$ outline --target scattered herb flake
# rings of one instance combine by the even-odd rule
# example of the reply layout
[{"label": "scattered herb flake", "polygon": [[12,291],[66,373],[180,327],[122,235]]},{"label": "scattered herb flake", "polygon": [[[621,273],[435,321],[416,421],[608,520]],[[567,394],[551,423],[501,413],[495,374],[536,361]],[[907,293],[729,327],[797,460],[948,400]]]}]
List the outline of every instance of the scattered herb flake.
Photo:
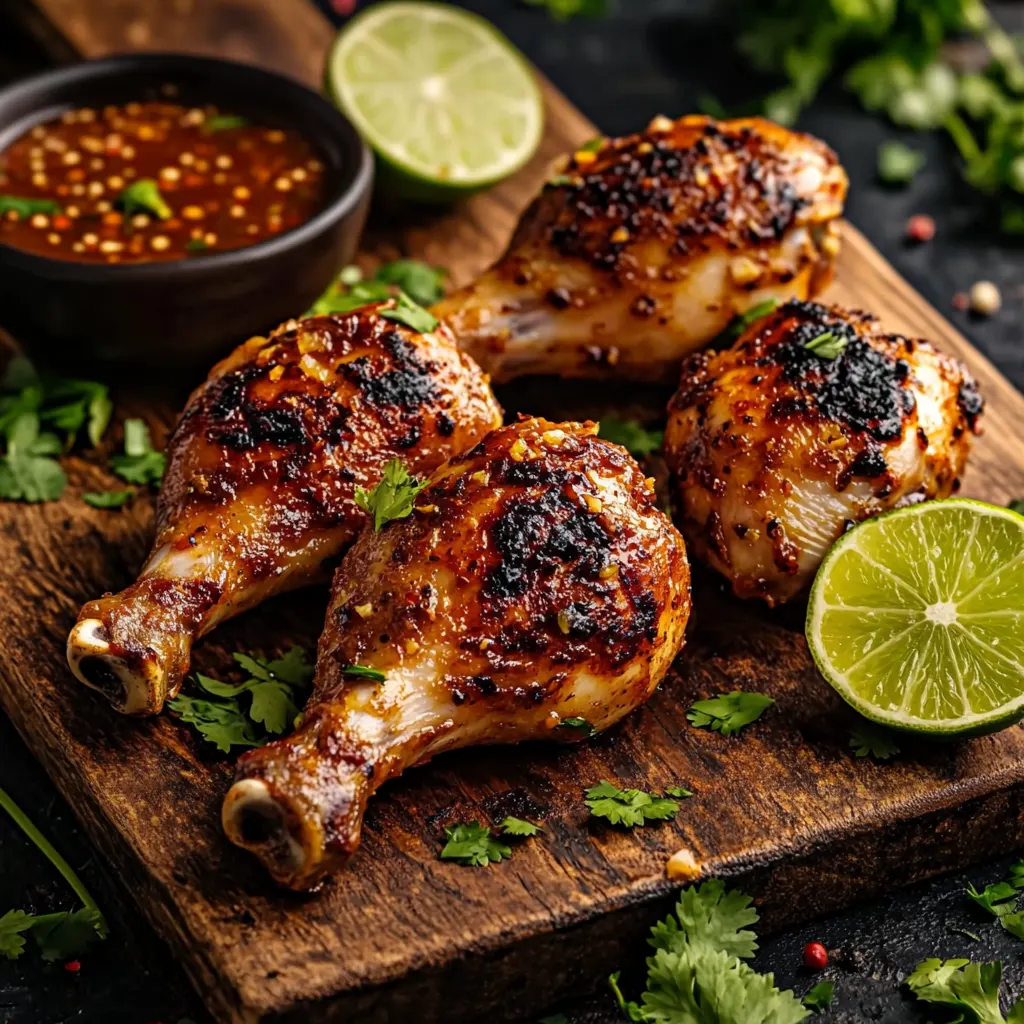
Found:
[{"label": "scattered herb flake", "polygon": [[39,213],[46,214],[61,213],[61,206],[55,200],[21,197],[12,195],[0,194],[0,217],[10,213],[15,213],[19,219],[24,219]]},{"label": "scattered herb flake", "polygon": [[762,694],[742,691],[734,691],[727,694],[720,694],[714,698],[698,701],[693,704],[687,713],[687,717],[691,724],[699,728],[707,727],[726,736],[733,736],[744,727],[758,720],[766,709],[776,703],[773,699]]},{"label": "scattered herb flake", "polygon": [[804,996],[802,1001],[804,1006],[816,1013],[824,1012],[830,1008],[834,997],[835,984],[830,981],[823,981],[812,987]]},{"label": "scattered herb flake", "polygon": [[82,494],[83,501],[88,505],[97,509],[120,509],[135,495],[136,491],[132,487],[117,491],[87,492]]},{"label": "scattered herb flake", "polygon": [[372,518],[375,531],[379,532],[387,522],[408,517],[412,512],[416,498],[426,485],[426,481],[421,481],[411,476],[400,460],[392,458],[386,466],[381,480],[371,492],[357,486],[355,490],[355,502]]},{"label": "scattered herb flake", "polygon": [[899,141],[889,140],[879,145],[877,164],[878,174],[882,181],[888,184],[906,184],[910,182],[926,161],[924,154]]},{"label": "scattered herb flake", "polygon": [[173,215],[173,211],[160,192],[157,182],[153,179],[142,178],[133,182],[122,191],[115,202],[127,217],[138,213],[148,214],[166,221]]},{"label": "scattered herb flake", "polygon": [[356,678],[362,678],[377,682],[385,682],[387,677],[385,673],[377,669],[371,667],[355,664],[345,665],[342,671],[345,676]]},{"label": "scattered herb flake", "polygon": [[666,788],[665,795],[679,799],[689,798],[694,795],[692,792],[685,788],[676,786]]},{"label": "scattered herb flake", "polygon": [[573,717],[560,720],[555,729],[573,730],[580,732],[582,735],[589,738],[595,735],[597,731],[591,723],[586,718],[580,717]]},{"label": "scattered herb flake", "polygon": [[375,281],[395,286],[415,303],[421,306],[429,306],[440,300],[444,294],[443,286],[447,271],[418,260],[403,258],[383,265],[375,272]]},{"label": "scattered herb flake", "polygon": [[833,360],[839,357],[847,347],[848,341],[846,337],[826,330],[806,343],[805,348],[823,360]]},{"label": "scattered herb flake", "polygon": [[416,303],[403,292],[400,292],[393,308],[384,309],[380,310],[380,317],[400,323],[420,333],[426,333],[434,330],[439,324],[438,319],[426,309]]},{"label": "scattered herb flake", "polygon": [[585,801],[592,817],[604,818],[614,825],[626,828],[632,828],[646,825],[649,821],[666,820],[678,814],[679,804],[673,800],[635,789],[621,790],[605,779],[585,791]]},{"label": "scattered herb flake", "polygon": [[115,473],[127,482],[141,486],[151,485],[155,486],[160,483],[166,468],[166,458],[163,452],[154,451],[151,447],[149,429],[143,419],[126,419],[124,423],[124,455],[113,455],[110,460],[111,467]]},{"label": "scattered herb flake", "polygon": [[726,329],[712,341],[711,348],[723,348],[733,343],[753,324],[774,312],[779,306],[778,299],[770,298],[754,305],[744,313],[735,316]]},{"label": "scattered herb flake", "polygon": [[205,134],[210,134],[248,126],[252,122],[244,116],[227,114],[217,114],[206,118],[202,125],[201,131]]},{"label": "scattered herb flake", "polygon": [[850,732],[849,745],[853,750],[855,756],[859,758],[870,756],[878,760],[887,760],[900,753],[900,748],[894,739],[894,733],[865,719],[851,727]]},{"label": "scattered herb flake", "polygon": [[509,858],[512,853],[511,848],[492,836],[490,828],[482,826],[477,820],[470,823],[460,823],[445,829],[446,843],[440,855],[441,859],[453,860],[464,866],[485,866]]},{"label": "scattered herb flake", "polygon": [[541,826],[526,820],[511,816],[508,816],[501,822],[500,827],[503,835],[518,837],[531,837],[536,835],[543,830]]},{"label": "scattered herb flake", "polygon": [[641,457],[661,450],[664,442],[664,429],[647,429],[635,420],[629,419],[625,420],[609,416],[601,419],[598,434],[601,438],[624,447],[635,457]]}]

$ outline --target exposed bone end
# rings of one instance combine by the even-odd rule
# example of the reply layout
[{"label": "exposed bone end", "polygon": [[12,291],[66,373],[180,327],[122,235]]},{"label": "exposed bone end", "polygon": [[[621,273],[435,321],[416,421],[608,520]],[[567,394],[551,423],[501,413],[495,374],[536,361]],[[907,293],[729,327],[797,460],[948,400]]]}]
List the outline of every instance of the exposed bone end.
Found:
[{"label": "exposed bone end", "polygon": [[285,798],[274,794],[264,779],[246,778],[235,782],[225,798],[222,808],[222,825],[227,836],[232,842],[256,855],[279,884],[295,889],[308,889],[317,884],[326,870],[324,842],[320,829]]},{"label": "exposed bone end", "polygon": [[100,619],[86,618],[76,623],[69,636],[67,646],[67,659],[72,672],[81,682],[103,694],[118,711],[130,715],[142,715],[155,714],[161,710],[167,691],[166,671],[154,660],[130,658],[117,651],[111,642],[108,630]]}]

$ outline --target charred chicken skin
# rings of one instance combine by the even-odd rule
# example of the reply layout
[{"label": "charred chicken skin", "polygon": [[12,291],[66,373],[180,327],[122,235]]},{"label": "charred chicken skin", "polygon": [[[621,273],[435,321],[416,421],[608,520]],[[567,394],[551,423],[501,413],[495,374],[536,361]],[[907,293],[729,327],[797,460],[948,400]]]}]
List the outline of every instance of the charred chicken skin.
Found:
[{"label": "charred chicken skin", "polygon": [[834,153],[820,141],[759,118],[717,122],[701,115],[677,119],[656,118],[646,131],[577,150],[525,214],[506,254],[476,282],[444,299],[432,310],[450,324],[463,348],[498,382],[534,373],[675,381],[682,358],[715,338],[734,316],[767,299],[810,298],[828,282],[839,245],[838,225],[848,181]]},{"label": "charred chicken skin", "polygon": [[502,421],[500,410],[480,369],[457,349],[445,327],[423,335],[385,316],[396,304],[391,300],[350,313],[289,322],[266,338],[252,338],[215,367],[206,382],[192,394],[168,445],[168,467],[160,496],[156,542],[138,580],[122,592],[86,603],[68,641],[68,661],[80,681],[104,693],[115,707],[128,714],[153,714],[178,690],[188,666],[193,642],[220,622],[277,594],[327,577],[325,566],[348,546],[367,520],[354,498],[355,487],[374,488],[390,458],[401,458],[411,473],[426,476],[451,455],[471,447]]},{"label": "charred chicken skin", "polygon": [[737,596],[762,598],[772,605],[789,600],[809,583],[828,547],[852,524],[890,509],[926,499],[947,497],[958,489],[973,435],[978,432],[982,401],[969,370],[925,341],[885,333],[871,315],[813,303],[791,302],[751,326],[729,350],[692,355],[683,365],[679,390],[671,401],[664,449],[674,475],[677,510],[691,551],[728,577]]},{"label": "charred chicken skin", "polygon": [[[537,740],[578,741],[585,730],[556,727],[567,718],[582,717],[597,730],[606,729],[649,697],[682,647],[689,610],[689,570],[682,538],[657,506],[652,486],[626,450],[596,437],[596,425],[528,419],[496,430],[475,448],[441,466],[418,498],[413,516],[361,534],[337,571],[319,651],[314,691],[295,735],[243,755],[223,808],[223,825],[232,841],[253,851],[281,884],[306,889],[345,862],[358,846],[366,801],[385,781],[443,751],[474,745]],[[367,668],[379,671],[384,680],[365,678]]]}]

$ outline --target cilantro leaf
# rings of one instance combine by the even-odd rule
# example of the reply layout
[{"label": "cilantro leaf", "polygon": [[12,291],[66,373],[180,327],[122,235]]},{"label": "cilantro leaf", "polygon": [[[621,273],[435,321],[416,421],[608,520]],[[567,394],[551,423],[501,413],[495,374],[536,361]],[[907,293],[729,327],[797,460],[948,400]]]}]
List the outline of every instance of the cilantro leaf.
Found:
[{"label": "cilantro leaf", "polygon": [[87,492],[82,494],[83,501],[91,507],[99,509],[121,509],[136,493],[132,487],[117,491]]},{"label": "cilantro leaf", "polygon": [[735,341],[752,325],[775,311],[779,305],[778,299],[770,298],[751,306],[745,313],[735,316],[728,326],[713,340],[710,347],[715,348],[723,348]]},{"label": "cilantro leaf", "polygon": [[184,694],[180,694],[168,702],[168,708],[184,722],[195,727],[202,737],[224,753],[228,753],[235,747],[247,748],[259,746],[260,743],[250,722],[236,699],[210,701]]},{"label": "cilantro leaf", "polygon": [[358,506],[372,516],[375,531],[379,532],[385,524],[393,520],[408,517],[412,511],[415,498],[426,485],[426,481],[420,481],[410,475],[405,466],[397,459],[392,459],[386,466],[381,480],[373,490],[368,492],[360,486],[355,488],[355,500]]},{"label": "cilantro leaf", "polygon": [[900,753],[900,748],[895,741],[893,733],[871,722],[864,720],[851,727],[849,745],[853,750],[855,756],[861,758],[869,755],[878,760],[886,760]]},{"label": "cilantro leaf", "polygon": [[1005,1024],[999,1005],[999,994],[1002,966],[999,962],[978,963],[963,959],[940,960],[934,958],[921,961],[905,982],[919,1000],[969,1011],[978,1024]]},{"label": "cilantro leaf", "polygon": [[35,917],[32,922],[30,933],[45,961],[65,960],[80,955],[90,946],[104,937],[105,924],[98,910],[92,907],[84,907],[74,912],[59,912]]},{"label": "cilantro leaf", "polygon": [[661,451],[664,441],[664,430],[649,430],[635,420],[624,420],[613,417],[604,417],[600,422],[598,436],[626,448],[636,458],[655,452]]},{"label": "cilantro leaf", "polygon": [[823,981],[813,986],[804,996],[802,1001],[804,1006],[818,1014],[830,1008],[834,998],[835,983],[829,981]]},{"label": "cilantro leaf", "polygon": [[643,1022],[650,1019],[637,1003],[626,1000],[619,985],[621,973],[617,971],[611,974],[608,979],[608,984],[612,991],[621,1012],[632,1022]]},{"label": "cilantro leaf", "polygon": [[972,901],[992,915],[1000,917],[1011,912],[1018,894],[1016,888],[1008,882],[999,882],[985,887],[981,892],[977,891],[973,884],[969,884],[965,892]]},{"label": "cilantro leaf", "polygon": [[16,959],[21,955],[25,947],[24,933],[28,931],[34,920],[33,916],[21,910],[8,910],[0,919],[0,953],[9,959]]},{"label": "cilantro leaf", "polygon": [[127,482],[142,486],[159,484],[166,469],[166,458],[163,452],[154,451],[151,447],[149,429],[143,419],[126,419],[124,423],[124,454],[112,456],[109,463],[115,473]]},{"label": "cilantro leaf", "polygon": [[537,835],[543,827],[526,820],[510,816],[508,816],[501,822],[500,827],[503,835],[518,837],[531,837]]},{"label": "cilantro leaf", "polygon": [[163,220],[169,219],[174,213],[160,192],[158,184],[154,179],[142,178],[133,182],[124,189],[115,202],[126,216],[141,213],[151,215]]},{"label": "cilantro leaf", "polygon": [[357,280],[349,287],[343,290],[335,285],[331,286],[316,301],[305,316],[315,316],[350,312],[370,304],[385,301],[392,297],[392,291],[386,283],[373,281],[361,282]]},{"label": "cilantro leaf", "polygon": [[85,425],[90,444],[94,447],[98,446],[109,423],[113,408],[108,389],[105,385],[90,381],[71,379],[60,379],[46,385],[45,392],[46,407],[41,411],[41,418],[57,429],[65,431],[74,438]]},{"label": "cilantro leaf", "polygon": [[380,317],[400,323],[420,333],[427,333],[435,330],[439,323],[438,319],[426,309],[416,303],[403,292],[399,292],[394,307],[380,310]]},{"label": "cilantro leaf", "polygon": [[366,666],[354,664],[349,664],[342,669],[343,675],[356,678],[362,678],[377,682],[385,682],[387,677],[385,673],[377,669]]},{"label": "cilantro leaf", "polygon": [[1024,860],[1011,865],[1009,872],[1009,883],[1018,889],[1024,889]]},{"label": "cilantro leaf", "polygon": [[469,824],[461,823],[445,828],[446,843],[440,855],[441,859],[453,860],[464,866],[486,866],[491,863],[496,863],[511,856],[511,848],[491,835],[491,829],[482,825],[475,820]]},{"label": "cilantro leaf", "polygon": [[847,347],[848,339],[844,336],[836,334],[830,331],[825,331],[805,343],[804,347],[823,360],[833,360],[839,357]]},{"label": "cilantro leaf", "polygon": [[725,736],[732,736],[744,727],[759,719],[765,710],[776,702],[773,699],[758,693],[735,691],[728,694],[720,694],[716,697],[695,702],[687,713],[688,720],[696,727],[709,727]]},{"label": "cilantro leaf", "polygon": [[652,947],[673,952],[680,952],[691,946],[704,947],[725,952],[732,956],[743,958],[753,957],[758,947],[755,933],[746,927],[757,923],[759,915],[752,905],[752,897],[736,890],[726,890],[724,881],[711,879],[698,886],[689,886],[681,892],[673,915],[654,925],[648,942]]},{"label": "cilantro leaf", "polygon": [[999,915],[999,921],[1002,928],[1019,939],[1024,940],[1024,911],[1018,911],[1011,913],[1003,913]]},{"label": "cilantro leaf", "polygon": [[889,140],[879,146],[877,160],[878,175],[882,181],[888,184],[899,185],[910,183],[926,161],[924,154],[899,141]]},{"label": "cilantro leaf", "polygon": [[376,272],[374,280],[396,286],[414,302],[422,306],[429,306],[440,300],[444,294],[443,283],[447,275],[447,271],[418,260],[404,258],[382,265]]},{"label": "cilantro leaf", "polygon": [[779,991],[771,974],[760,975],[743,962],[723,951],[702,947],[691,947],[683,953],[658,949],[648,963],[647,987],[642,997],[643,1019],[662,1024],[683,1024],[687,1022],[718,1022],[722,1024],[798,1024],[809,1016],[810,1012],[791,991]]},{"label": "cilantro leaf", "polygon": [[585,801],[590,810],[590,816],[604,818],[614,825],[629,828],[646,825],[649,821],[670,819],[678,813],[679,805],[673,800],[656,796],[636,789],[622,790],[603,779],[599,784],[585,791]]},{"label": "cilantro leaf", "polygon": [[0,217],[13,212],[21,219],[25,219],[37,213],[50,214],[61,212],[61,207],[56,201],[47,199],[37,199],[4,194],[0,196]]},{"label": "cilantro leaf", "polygon": [[560,721],[555,729],[575,730],[580,732],[583,736],[588,738],[594,736],[597,731],[591,723],[585,717],[570,717]]},{"label": "cilantro leaf", "polygon": [[668,796],[680,799],[693,797],[694,793],[683,787],[676,786],[672,787],[667,787],[664,793]]}]

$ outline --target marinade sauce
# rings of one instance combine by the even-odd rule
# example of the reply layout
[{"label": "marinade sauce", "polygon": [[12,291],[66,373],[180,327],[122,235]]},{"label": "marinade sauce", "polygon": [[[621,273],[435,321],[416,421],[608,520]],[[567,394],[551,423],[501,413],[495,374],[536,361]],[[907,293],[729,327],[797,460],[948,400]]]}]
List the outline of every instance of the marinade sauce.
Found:
[{"label": "marinade sauce", "polygon": [[306,222],[322,208],[324,196],[323,166],[310,143],[295,131],[260,125],[212,106],[185,106],[168,102],[143,102],[114,106],[69,110],[54,120],[34,127],[0,154],[0,244],[58,259],[108,264],[179,260],[253,245]]}]

